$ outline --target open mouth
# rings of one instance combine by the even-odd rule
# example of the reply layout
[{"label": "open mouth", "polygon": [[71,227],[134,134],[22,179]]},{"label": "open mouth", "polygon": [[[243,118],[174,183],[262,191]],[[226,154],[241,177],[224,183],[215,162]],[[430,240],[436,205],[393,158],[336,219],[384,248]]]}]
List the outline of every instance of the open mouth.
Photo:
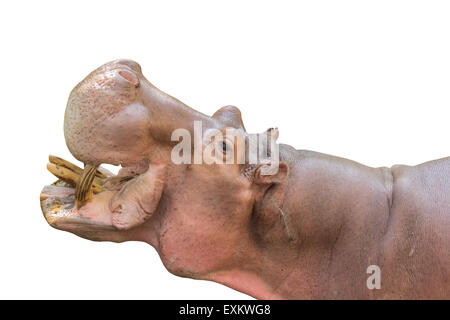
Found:
[{"label": "open mouth", "polygon": [[166,170],[166,165],[156,163],[149,166],[145,172],[131,175],[123,174],[114,175],[99,166],[86,166],[82,169],[66,160],[50,155],[47,169],[59,179],[52,184],[44,187],[40,195],[40,199],[42,211],[48,223],[55,228],[79,234],[80,233],[114,230],[123,230],[130,229],[142,223],[154,214],[159,204],[163,192]]},{"label": "open mouth", "polygon": [[93,229],[114,229],[111,222],[111,218],[110,201],[115,193],[114,189],[120,189],[121,185],[132,178],[115,176],[107,170],[96,166],[94,171],[90,165],[83,169],[64,159],[54,156],[49,156],[49,162],[46,168],[59,179],[52,184],[44,187],[40,195],[40,199],[42,211],[48,223],[54,227],[66,230],[80,225],[89,226]]}]

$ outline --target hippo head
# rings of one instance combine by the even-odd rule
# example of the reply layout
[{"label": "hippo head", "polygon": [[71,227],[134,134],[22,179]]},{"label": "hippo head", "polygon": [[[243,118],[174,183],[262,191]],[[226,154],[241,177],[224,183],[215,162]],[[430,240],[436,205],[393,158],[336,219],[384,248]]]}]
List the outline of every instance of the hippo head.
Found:
[{"label": "hippo head", "polygon": [[[177,275],[201,279],[215,279],[223,274],[223,283],[227,282],[226,275],[229,270],[245,269],[248,261],[257,250],[280,237],[288,242],[292,240],[281,222],[280,216],[288,175],[288,165],[274,157],[277,150],[275,143],[259,144],[254,141],[274,141],[279,133],[273,128],[258,136],[246,133],[239,110],[232,106],[223,107],[210,117],[193,110],[174,98],[157,89],[144,77],[138,64],[128,60],[117,60],[98,68],[73,89],[67,105],[64,128],[67,145],[72,154],[86,166],[82,169],[57,157],[50,157],[49,170],[61,179],[55,183],[45,187],[41,194],[41,205],[45,218],[51,226],[91,240],[116,242],[135,240],[147,242],[156,249],[167,269]],[[113,175],[100,167],[104,163],[122,166],[117,175]],[[268,170],[276,162],[275,170]]]}]

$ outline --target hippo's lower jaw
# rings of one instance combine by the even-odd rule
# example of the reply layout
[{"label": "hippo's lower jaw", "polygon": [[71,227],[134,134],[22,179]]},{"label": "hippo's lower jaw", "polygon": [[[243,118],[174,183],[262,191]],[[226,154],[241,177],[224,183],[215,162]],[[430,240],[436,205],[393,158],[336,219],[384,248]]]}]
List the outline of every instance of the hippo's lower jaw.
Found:
[{"label": "hippo's lower jaw", "polygon": [[49,224],[55,228],[73,232],[81,226],[83,226],[83,231],[104,230],[113,230],[115,229],[110,218],[110,210],[108,204],[113,192],[107,191],[95,196],[89,203],[79,209],[75,207],[75,189],[71,187],[60,186],[56,185],[49,185],[44,187],[40,196],[41,206],[44,216]]},{"label": "hippo's lower jaw", "polygon": [[62,159],[50,156],[50,163],[47,168],[60,179],[53,184],[45,186],[42,191],[40,197],[42,211],[47,222],[54,228],[74,233],[80,236],[95,240],[101,240],[102,232],[126,230],[134,227],[144,222],[155,212],[162,194],[165,171],[165,165],[150,165],[146,172],[137,176],[115,176],[103,170],[97,174],[91,189],[90,200],[80,208],[76,206],[75,188],[81,169]]}]

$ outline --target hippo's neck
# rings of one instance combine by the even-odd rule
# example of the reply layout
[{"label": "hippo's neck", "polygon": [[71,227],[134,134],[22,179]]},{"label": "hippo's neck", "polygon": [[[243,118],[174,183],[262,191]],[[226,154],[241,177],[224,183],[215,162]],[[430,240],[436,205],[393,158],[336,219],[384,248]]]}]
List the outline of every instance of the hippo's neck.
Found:
[{"label": "hippo's neck", "polygon": [[[372,293],[366,286],[368,266],[381,264],[382,242],[387,226],[392,185],[390,170],[386,168],[370,168],[349,160],[308,151],[298,151],[283,144],[280,148],[280,160],[288,163],[290,172],[283,205],[281,211],[284,216],[277,219],[279,224],[265,232],[265,238],[256,242],[242,268],[214,276],[214,280],[258,298],[370,298]],[[292,234],[293,240],[283,234],[288,228]]]}]

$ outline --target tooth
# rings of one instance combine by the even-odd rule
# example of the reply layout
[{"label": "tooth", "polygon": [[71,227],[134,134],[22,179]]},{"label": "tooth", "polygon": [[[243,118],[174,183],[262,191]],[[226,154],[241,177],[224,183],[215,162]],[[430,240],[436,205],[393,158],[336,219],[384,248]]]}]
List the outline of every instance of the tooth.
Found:
[{"label": "tooth", "polygon": [[[84,170],[70,162],[59,157],[53,156],[54,155],[49,155],[49,160],[50,162],[59,166],[65,167],[73,171],[79,175],[81,175],[83,171]],[[102,168],[99,167],[95,173],[95,176],[101,179],[104,179],[108,177],[110,173],[106,170]]]},{"label": "tooth", "polygon": [[76,186],[75,194],[76,205],[78,209],[88,202],[92,197],[92,185],[94,180],[95,174],[99,165],[86,164],[84,169]]},{"label": "tooth", "polygon": [[[53,163],[48,163],[47,166],[48,171],[49,171],[59,179],[67,183],[75,186],[78,182],[81,174],[83,170],[81,168],[80,170],[80,174],[71,170],[66,167],[60,166]],[[104,182],[99,179],[94,179],[93,186],[92,184],[92,189],[95,194],[100,192],[103,191],[102,185],[103,183]],[[99,184],[97,180],[101,182]]]},{"label": "tooth", "polygon": [[98,177],[102,179],[105,179],[114,176],[114,174],[108,170],[102,167],[97,168],[96,177]]}]

